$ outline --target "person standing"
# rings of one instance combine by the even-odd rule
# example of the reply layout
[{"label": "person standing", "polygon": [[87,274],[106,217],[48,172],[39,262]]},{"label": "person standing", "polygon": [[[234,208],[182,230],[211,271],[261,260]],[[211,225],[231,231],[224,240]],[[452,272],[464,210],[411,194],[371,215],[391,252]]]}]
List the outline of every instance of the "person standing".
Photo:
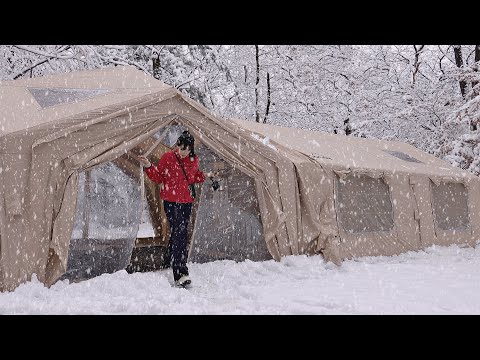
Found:
[{"label": "person standing", "polygon": [[170,225],[170,238],[167,250],[167,260],[172,268],[175,286],[185,287],[191,284],[187,263],[188,254],[187,243],[187,230],[195,195],[190,189],[194,187],[194,183],[203,183],[206,175],[212,177],[212,173],[205,174],[199,170],[199,162],[198,157],[194,152],[194,138],[186,129],[179,137],[173,150],[166,152],[155,167],[145,156],[137,156],[144,168],[144,171],[151,180],[162,185],[160,193],[166,215]]}]

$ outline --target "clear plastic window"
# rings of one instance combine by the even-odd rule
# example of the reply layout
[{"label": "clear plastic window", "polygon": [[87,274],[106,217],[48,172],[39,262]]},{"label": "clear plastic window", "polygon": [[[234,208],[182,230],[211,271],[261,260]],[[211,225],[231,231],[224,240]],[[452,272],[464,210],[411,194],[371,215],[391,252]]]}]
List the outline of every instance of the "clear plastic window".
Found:
[{"label": "clear plastic window", "polygon": [[446,230],[463,230],[467,229],[469,225],[468,202],[468,192],[464,185],[460,183],[443,183],[439,185],[432,184],[433,206],[436,225],[439,229]]},{"label": "clear plastic window", "polygon": [[112,90],[106,89],[80,89],[46,88],[29,88],[30,92],[37,102],[42,108],[45,108],[57,105],[68,103],[81,101],[92,97],[105,94]]},{"label": "clear plastic window", "polygon": [[422,162],[413,157],[409,155],[399,151],[395,151],[383,150],[385,152],[395,157],[408,162],[421,163],[423,163]]},{"label": "clear plastic window", "polygon": [[394,225],[392,203],[390,197],[389,187],[381,178],[377,179],[362,175],[351,175],[343,179],[337,178],[337,198],[336,205],[340,224],[345,231],[352,233],[367,232],[390,231]]},{"label": "clear plastic window", "polygon": [[111,161],[79,174],[79,183],[76,216],[70,244],[67,271],[63,278],[76,279],[86,279],[106,273],[111,273],[126,268],[129,263],[141,220],[143,204],[140,200],[140,185],[139,178],[125,173]]}]

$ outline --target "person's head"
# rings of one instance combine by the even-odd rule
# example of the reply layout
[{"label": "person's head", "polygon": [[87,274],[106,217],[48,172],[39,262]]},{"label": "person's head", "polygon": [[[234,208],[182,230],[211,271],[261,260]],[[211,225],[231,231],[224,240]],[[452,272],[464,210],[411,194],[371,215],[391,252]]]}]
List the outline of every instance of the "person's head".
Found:
[{"label": "person's head", "polygon": [[194,137],[190,134],[188,130],[184,130],[177,140],[176,145],[178,148],[179,153],[182,158],[183,158],[188,155],[193,158],[194,156]]}]

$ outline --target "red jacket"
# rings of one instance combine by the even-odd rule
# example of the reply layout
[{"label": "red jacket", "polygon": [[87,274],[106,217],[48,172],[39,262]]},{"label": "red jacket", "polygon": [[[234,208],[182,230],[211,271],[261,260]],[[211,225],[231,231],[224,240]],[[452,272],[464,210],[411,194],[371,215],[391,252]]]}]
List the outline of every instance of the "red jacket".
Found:
[{"label": "red jacket", "polygon": [[[190,194],[188,187],[188,184],[201,183],[205,181],[205,175],[198,168],[198,158],[196,154],[192,162],[189,155],[182,160],[176,149],[163,154],[157,166],[153,165],[150,167],[145,169],[147,176],[153,181],[157,183],[163,183],[163,186],[160,192],[160,198],[167,201],[182,203],[190,203],[194,201]],[[183,164],[186,173],[188,177],[188,183],[177,159],[175,155],[176,153],[178,158]]]}]

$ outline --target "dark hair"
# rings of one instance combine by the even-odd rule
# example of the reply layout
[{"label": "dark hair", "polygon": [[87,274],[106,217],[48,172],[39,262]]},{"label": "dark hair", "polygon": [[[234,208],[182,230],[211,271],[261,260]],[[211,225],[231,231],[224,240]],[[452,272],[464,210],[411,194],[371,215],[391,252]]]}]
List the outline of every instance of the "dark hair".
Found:
[{"label": "dark hair", "polygon": [[194,137],[190,134],[188,130],[184,130],[177,140],[176,145],[181,146],[183,150],[184,149],[189,146],[190,151],[190,155],[189,155],[192,159],[195,155],[194,150],[194,141],[195,141]]}]

